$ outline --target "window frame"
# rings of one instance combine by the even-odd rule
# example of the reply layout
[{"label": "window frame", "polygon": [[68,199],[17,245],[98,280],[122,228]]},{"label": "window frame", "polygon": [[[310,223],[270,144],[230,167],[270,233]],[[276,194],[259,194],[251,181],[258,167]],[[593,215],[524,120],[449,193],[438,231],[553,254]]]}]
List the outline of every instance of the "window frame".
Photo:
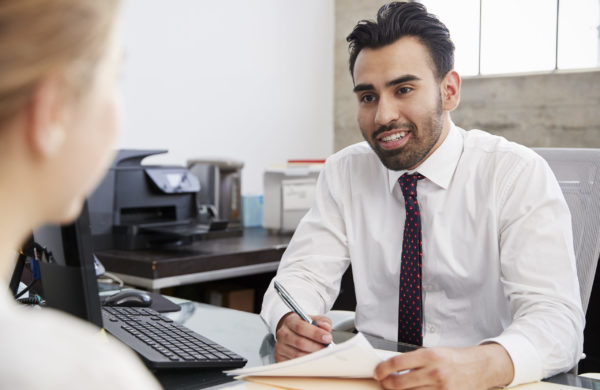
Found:
[{"label": "window frame", "polygon": [[[523,73],[554,73],[558,71],[585,70],[593,71],[600,69],[600,59],[596,64],[595,66],[580,68],[559,68],[559,49],[560,27],[560,0],[554,0],[556,8],[556,20],[554,28],[555,37],[554,54],[554,66],[552,70],[545,69],[541,69],[533,71],[527,71]],[[518,74],[522,72],[481,73],[482,57],[482,30],[483,8],[483,0],[479,0],[478,32],[477,59],[477,74],[470,74],[466,77],[477,77],[496,76]],[[417,1],[427,6],[427,0],[411,0],[413,1]],[[600,24],[596,27],[600,30]],[[600,40],[600,31],[599,33],[598,40]],[[597,55],[600,57],[600,53]]]}]

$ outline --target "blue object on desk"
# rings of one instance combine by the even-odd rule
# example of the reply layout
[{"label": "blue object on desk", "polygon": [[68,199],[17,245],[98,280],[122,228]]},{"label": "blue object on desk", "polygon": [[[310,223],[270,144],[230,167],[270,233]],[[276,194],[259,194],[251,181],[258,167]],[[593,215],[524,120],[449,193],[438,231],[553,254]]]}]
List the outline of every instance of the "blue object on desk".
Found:
[{"label": "blue object on desk", "polygon": [[242,198],[242,221],[244,227],[258,227],[262,226],[263,220],[263,195],[243,195]]},{"label": "blue object on desk", "polygon": [[36,258],[31,258],[30,261],[30,263],[32,275],[33,280],[40,280],[41,278],[40,268],[39,264],[39,260],[35,259]]}]

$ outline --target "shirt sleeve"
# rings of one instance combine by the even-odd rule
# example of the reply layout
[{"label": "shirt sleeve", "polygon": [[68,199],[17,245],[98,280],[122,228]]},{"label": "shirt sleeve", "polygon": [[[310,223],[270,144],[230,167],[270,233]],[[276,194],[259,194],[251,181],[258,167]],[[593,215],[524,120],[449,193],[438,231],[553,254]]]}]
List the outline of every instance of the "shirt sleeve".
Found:
[{"label": "shirt sleeve", "polygon": [[[350,262],[347,245],[347,239],[344,222],[339,205],[334,196],[335,180],[341,175],[327,161],[318,179],[315,194],[315,199],[312,207],[300,222],[281,260],[275,279],[281,283],[308,315],[323,314],[330,310],[339,292],[341,279]],[[273,335],[282,316],[290,311],[274,290],[272,280],[265,294],[261,312],[261,316]]]},{"label": "shirt sleeve", "polygon": [[499,208],[501,280],[505,295],[509,299],[513,322],[498,336],[482,342],[498,342],[508,351],[514,366],[514,379],[510,386],[542,379],[568,370],[576,365],[582,353],[584,320],[576,269],[570,213],[562,192],[550,168],[542,158],[536,155],[512,165],[503,178],[498,200]]}]

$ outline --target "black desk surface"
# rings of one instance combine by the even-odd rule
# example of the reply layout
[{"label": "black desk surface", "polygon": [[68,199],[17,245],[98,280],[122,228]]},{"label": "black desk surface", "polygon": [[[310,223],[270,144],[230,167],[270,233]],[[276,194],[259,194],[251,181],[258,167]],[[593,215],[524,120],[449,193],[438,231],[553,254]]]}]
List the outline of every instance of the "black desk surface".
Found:
[{"label": "black desk surface", "polygon": [[249,228],[244,230],[242,236],[234,237],[216,238],[198,241],[192,244],[155,249],[139,250],[106,250],[95,253],[108,271],[151,279],[155,279],[239,267],[279,261],[290,240],[291,235],[279,235],[269,234],[264,228]]},{"label": "black desk surface", "polygon": [[[204,304],[174,299],[177,302],[181,302],[182,310],[178,312],[165,314],[176,321],[182,323],[191,329],[234,351],[248,359],[247,367],[256,366],[273,363],[274,340],[258,315]],[[232,378],[219,371],[195,371],[165,371],[157,373],[157,377],[165,389],[200,389],[204,388],[217,389],[232,386]],[[560,374],[546,381],[577,387],[592,389],[600,389],[600,381],[581,377],[571,374]],[[405,351],[405,347],[391,341],[367,337],[376,348]],[[345,332],[334,333],[334,341],[340,342],[352,335]]]}]

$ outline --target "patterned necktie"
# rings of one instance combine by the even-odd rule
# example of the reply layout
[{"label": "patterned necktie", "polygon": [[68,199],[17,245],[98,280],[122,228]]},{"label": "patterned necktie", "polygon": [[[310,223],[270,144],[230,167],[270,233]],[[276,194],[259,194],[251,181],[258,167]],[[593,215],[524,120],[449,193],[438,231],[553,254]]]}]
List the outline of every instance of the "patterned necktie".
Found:
[{"label": "patterned necktie", "polygon": [[406,217],[403,236],[400,282],[399,309],[398,341],[416,345],[422,345],[422,316],[421,283],[422,251],[421,224],[419,208],[417,197],[417,182],[425,177],[417,173],[412,175],[405,174],[400,177],[399,181],[405,201]]}]

